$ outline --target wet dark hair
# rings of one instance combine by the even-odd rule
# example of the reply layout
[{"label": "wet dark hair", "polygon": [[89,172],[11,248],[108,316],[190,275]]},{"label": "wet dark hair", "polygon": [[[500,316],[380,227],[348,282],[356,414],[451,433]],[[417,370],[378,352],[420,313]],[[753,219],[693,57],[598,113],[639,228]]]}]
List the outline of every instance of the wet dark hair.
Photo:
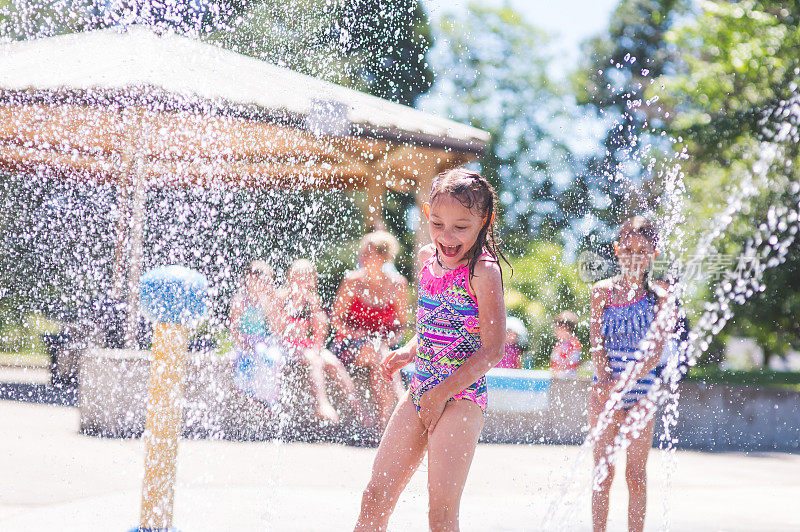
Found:
[{"label": "wet dark hair", "polygon": [[[654,223],[647,218],[637,215],[628,219],[621,225],[619,230],[618,241],[631,236],[637,235],[643,238],[652,244],[654,250],[656,250],[658,245],[658,232]],[[657,295],[653,289],[650,282],[650,273],[647,269],[644,274],[644,286],[648,296],[657,301]]]},{"label": "wet dark hair", "polygon": [[621,240],[626,237],[634,235],[639,235],[651,243],[656,250],[658,242],[658,233],[655,225],[648,219],[642,216],[637,215],[628,219],[620,226],[618,239]]},{"label": "wet dark hair", "polygon": [[502,274],[501,259],[511,266],[499,247],[501,243],[494,229],[494,220],[497,209],[497,197],[494,187],[477,172],[461,167],[440,172],[434,179],[430,194],[429,201],[432,205],[438,197],[449,195],[458,201],[466,208],[485,218],[485,221],[479,232],[475,243],[467,253],[470,278],[474,275],[474,269],[484,249],[497,262]]}]

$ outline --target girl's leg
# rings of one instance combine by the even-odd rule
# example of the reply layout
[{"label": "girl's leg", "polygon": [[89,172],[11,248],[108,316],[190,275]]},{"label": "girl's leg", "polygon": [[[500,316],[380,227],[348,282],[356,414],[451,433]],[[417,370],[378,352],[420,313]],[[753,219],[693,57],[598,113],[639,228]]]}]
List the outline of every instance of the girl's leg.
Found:
[{"label": "girl's leg", "polygon": [[397,372],[392,378],[391,388],[393,389],[395,394],[399,400],[404,395],[405,391],[405,386],[404,386],[400,372]]},{"label": "girl's leg", "polygon": [[309,349],[300,349],[298,357],[308,369],[312,391],[315,399],[315,410],[318,417],[324,420],[334,423],[339,423],[339,418],[329,399],[325,387],[322,358],[313,350]]},{"label": "girl's leg", "polygon": [[384,433],[377,452],[369,483],[362,496],[361,509],[355,531],[363,531],[378,532],[386,530],[389,518],[402,492],[421,461],[425,451],[427,440],[425,429],[410,397],[407,393],[394,412]]},{"label": "girl's leg", "polygon": [[[592,473],[592,519],[594,532],[605,532],[606,528],[609,509],[609,496],[614,475],[613,452],[614,439],[619,431],[619,427],[625,413],[624,411],[617,411],[599,436],[593,447],[594,467]],[[589,403],[589,419],[591,430],[596,426],[605,406],[598,401],[592,393]],[[595,485],[595,479],[598,474],[602,476],[599,485]]]},{"label": "girl's leg", "polygon": [[[644,524],[647,500],[647,461],[652,444],[655,421],[655,415],[638,436],[632,438],[626,454],[626,481],[628,486],[629,496],[628,521],[629,532],[642,532]],[[647,407],[643,403],[631,409],[632,419],[636,414],[635,410],[640,410],[643,415]]]},{"label": "girl's leg", "polygon": [[358,397],[354,383],[352,379],[341,361],[332,353],[326,349],[321,349],[320,355],[325,373],[331,378],[336,381],[341,389],[345,394],[348,403],[361,423],[370,426],[375,422],[366,413],[361,402]]},{"label": "girl's leg", "polygon": [[382,359],[379,351],[373,342],[369,341],[364,343],[355,359],[357,364],[368,368],[370,376],[370,386],[375,397],[378,408],[380,424],[380,428],[386,427],[393,410],[395,402],[390,383],[387,383],[381,374],[379,368]]},{"label": "girl's leg", "polygon": [[336,381],[339,386],[346,395],[349,400],[356,397],[356,390],[352,379],[341,361],[327,349],[321,349],[320,354],[325,372]]},{"label": "girl's leg", "polygon": [[386,381],[381,374],[378,367],[370,367],[370,379],[371,387],[374,391],[378,408],[380,424],[381,428],[386,427],[390,418],[395,402],[394,395],[391,388],[391,384]]},{"label": "girl's leg", "polygon": [[483,413],[478,405],[469,400],[456,400],[448,403],[432,434],[428,435],[428,453],[429,526],[432,532],[459,530],[459,511],[461,497],[484,420]]}]

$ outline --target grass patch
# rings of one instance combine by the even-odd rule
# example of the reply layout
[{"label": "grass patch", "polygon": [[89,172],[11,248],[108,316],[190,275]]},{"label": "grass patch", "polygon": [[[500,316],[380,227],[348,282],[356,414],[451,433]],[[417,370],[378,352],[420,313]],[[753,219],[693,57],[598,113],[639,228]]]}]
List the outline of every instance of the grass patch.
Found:
[{"label": "grass patch", "polygon": [[800,391],[800,372],[779,372],[768,370],[740,371],[728,371],[710,367],[692,367],[684,380],[688,381],[753,386],[780,388]]},{"label": "grass patch", "polygon": [[0,352],[0,366],[13,367],[49,367],[50,361],[47,355],[38,351],[32,351],[28,352]]}]

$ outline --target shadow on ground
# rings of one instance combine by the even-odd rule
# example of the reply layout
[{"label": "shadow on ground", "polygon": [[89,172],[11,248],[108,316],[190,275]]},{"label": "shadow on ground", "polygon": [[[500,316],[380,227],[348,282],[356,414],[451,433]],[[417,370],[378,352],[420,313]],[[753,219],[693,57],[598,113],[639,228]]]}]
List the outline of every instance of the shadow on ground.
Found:
[{"label": "shadow on ground", "polygon": [[78,396],[77,389],[73,387],[60,385],[52,386],[48,384],[30,383],[0,383],[0,400],[10,400],[24,402],[43,404],[50,404],[62,406],[77,406],[78,402]]}]

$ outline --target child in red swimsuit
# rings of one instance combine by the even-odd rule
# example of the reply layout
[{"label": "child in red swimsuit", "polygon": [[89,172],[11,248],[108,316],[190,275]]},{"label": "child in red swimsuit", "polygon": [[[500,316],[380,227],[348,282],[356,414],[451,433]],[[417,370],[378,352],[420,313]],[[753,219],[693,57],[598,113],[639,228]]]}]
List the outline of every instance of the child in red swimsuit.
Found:
[{"label": "child in red swimsuit", "polygon": [[392,262],[399,248],[397,240],[388,232],[377,231],[364,236],[361,242],[359,257],[359,268],[347,274],[339,289],[331,318],[336,334],[334,352],[349,369],[363,368],[369,372],[371,395],[376,401],[381,422],[380,429],[386,426],[396,401],[404,392],[399,376],[389,383],[380,375],[379,366],[388,353],[390,347],[397,343],[407,322],[408,307],[407,282],[401,275],[388,273],[385,265]]},{"label": "child in red swimsuit", "polygon": [[551,371],[553,376],[557,378],[571,378],[577,376],[577,370],[580,364],[582,346],[574,333],[578,322],[578,318],[573,312],[565,311],[558,315],[554,321],[553,329],[558,341],[551,355]]}]

